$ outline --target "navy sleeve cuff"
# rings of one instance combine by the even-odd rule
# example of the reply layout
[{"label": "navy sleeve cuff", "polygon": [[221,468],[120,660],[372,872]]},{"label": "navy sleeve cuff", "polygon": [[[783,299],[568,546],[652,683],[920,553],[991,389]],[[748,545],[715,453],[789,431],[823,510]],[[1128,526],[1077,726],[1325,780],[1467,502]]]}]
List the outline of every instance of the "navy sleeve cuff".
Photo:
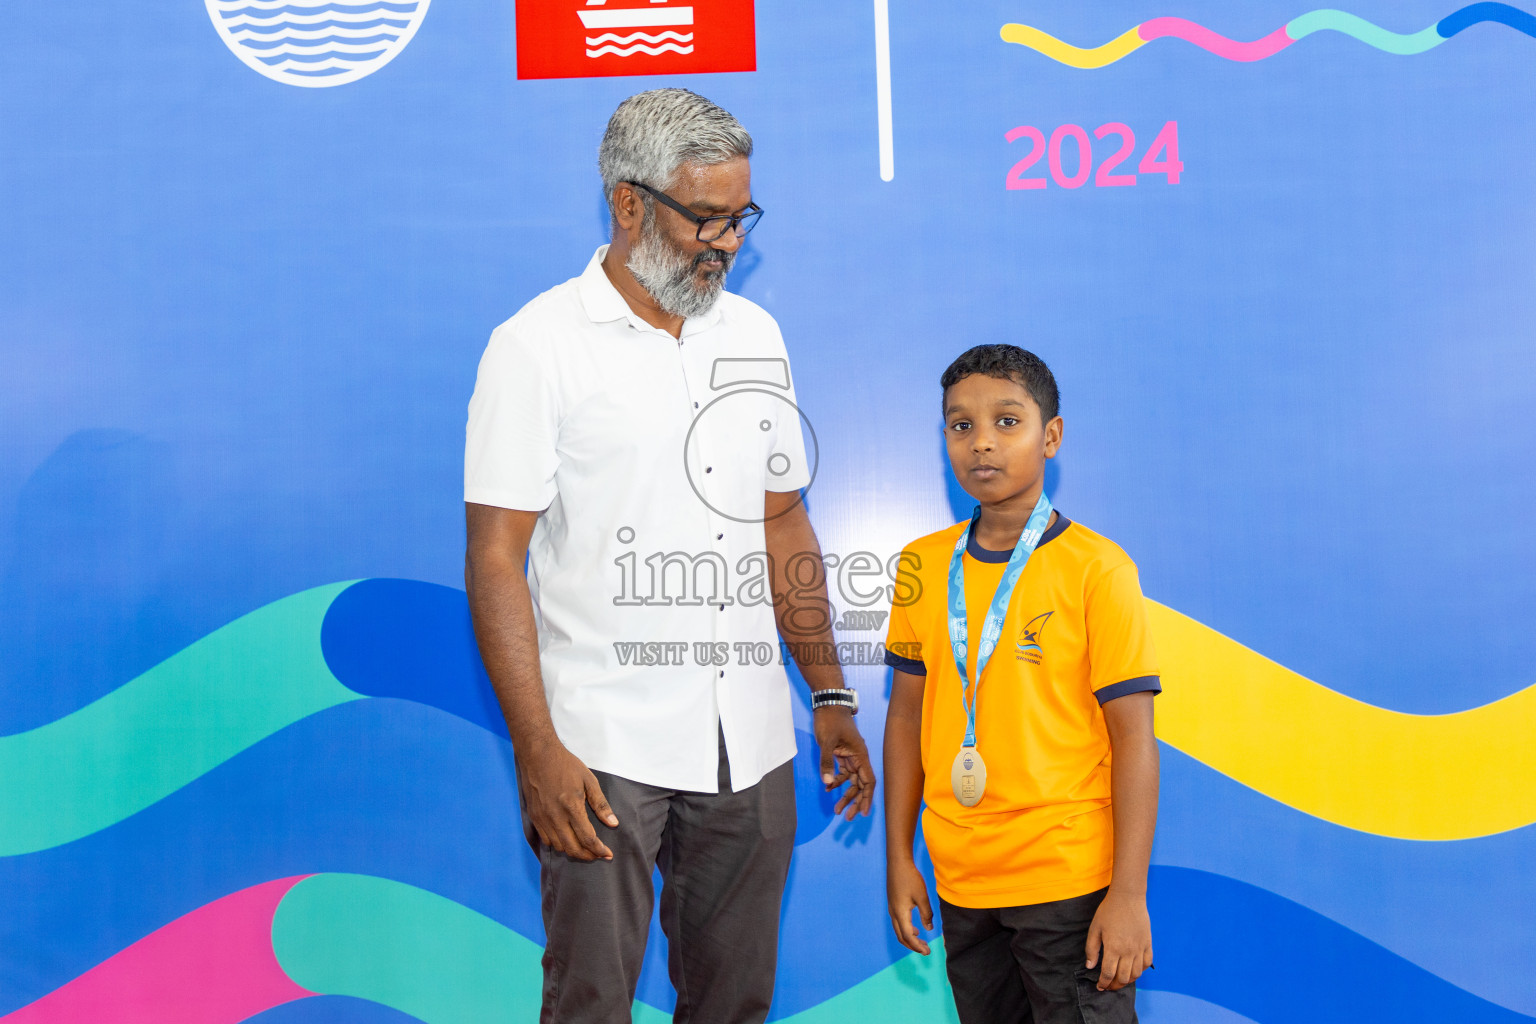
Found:
[{"label": "navy sleeve cuff", "polygon": [[[1162,689],[1159,675],[1149,675],[1129,679],[1103,687],[1095,691],[1095,696],[1101,706],[1111,700],[1134,693],[1141,692],[1161,693]],[[887,654],[888,661],[891,655]]]},{"label": "navy sleeve cuff", "polygon": [[896,654],[887,648],[884,654],[884,660],[886,665],[909,674],[922,676],[926,676],[926,667],[923,661],[909,658]]}]

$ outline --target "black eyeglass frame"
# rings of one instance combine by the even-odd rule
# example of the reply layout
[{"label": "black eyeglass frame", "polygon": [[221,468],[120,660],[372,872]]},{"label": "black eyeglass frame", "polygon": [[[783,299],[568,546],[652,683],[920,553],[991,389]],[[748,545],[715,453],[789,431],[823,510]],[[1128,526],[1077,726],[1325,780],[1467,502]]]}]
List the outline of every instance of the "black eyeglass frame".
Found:
[{"label": "black eyeglass frame", "polygon": [[[697,225],[696,239],[703,242],[713,242],[723,237],[727,231],[735,231],[738,238],[745,237],[753,228],[764,212],[755,202],[750,203],[744,213],[721,215],[701,216],[661,191],[639,182],[624,182],[632,187],[642,189],[678,213]],[[718,233],[709,238],[703,236],[705,225],[711,221],[726,221]]]}]

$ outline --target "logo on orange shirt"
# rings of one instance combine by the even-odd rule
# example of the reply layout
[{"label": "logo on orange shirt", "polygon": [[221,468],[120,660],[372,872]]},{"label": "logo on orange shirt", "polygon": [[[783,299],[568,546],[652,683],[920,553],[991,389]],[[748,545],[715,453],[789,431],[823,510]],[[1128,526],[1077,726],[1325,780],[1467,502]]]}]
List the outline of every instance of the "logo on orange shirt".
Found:
[{"label": "logo on orange shirt", "polygon": [[1016,643],[1016,660],[1024,661],[1034,665],[1040,665],[1043,659],[1043,649],[1040,643],[1040,636],[1046,623],[1055,612],[1048,611],[1030,620],[1021,630],[1019,639]]},{"label": "logo on orange shirt", "polygon": [[755,26],[753,0],[648,0],[516,0],[517,78],[532,79],[748,71],[755,71]]}]

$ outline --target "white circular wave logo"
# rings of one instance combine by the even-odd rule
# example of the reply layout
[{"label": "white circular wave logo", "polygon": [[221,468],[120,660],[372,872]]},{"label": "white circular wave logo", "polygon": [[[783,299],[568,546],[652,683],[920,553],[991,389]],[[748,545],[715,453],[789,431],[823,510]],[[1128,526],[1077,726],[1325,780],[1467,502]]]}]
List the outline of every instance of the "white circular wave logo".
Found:
[{"label": "white circular wave logo", "polygon": [[243,63],[269,79],[300,87],[326,87],[350,83],[373,73],[388,63],[408,45],[424,18],[431,0],[205,0],[208,13],[225,44]]}]

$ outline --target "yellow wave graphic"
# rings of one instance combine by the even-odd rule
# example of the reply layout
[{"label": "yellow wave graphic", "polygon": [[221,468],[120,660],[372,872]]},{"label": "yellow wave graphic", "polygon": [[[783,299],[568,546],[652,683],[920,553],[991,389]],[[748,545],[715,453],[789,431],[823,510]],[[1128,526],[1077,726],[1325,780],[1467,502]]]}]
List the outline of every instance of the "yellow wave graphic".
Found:
[{"label": "yellow wave graphic", "polygon": [[1000,34],[1003,41],[1029,47],[1061,63],[1074,67],[1086,69],[1100,68],[1119,60],[1146,43],[1139,35],[1139,26],[1132,28],[1109,42],[1093,48],[1082,48],[1070,45],[1034,27],[1010,22],[1002,27]]},{"label": "yellow wave graphic", "polygon": [[1536,821],[1536,685],[1484,706],[1444,715],[1414,715],[1376,707],[1321,686],[1175,610],[1147,601],[1163,670],[1165,693],[1158,698],[1157,735],[1168,744],[1258,792],[1313,816],[1356,830],[1400,839],[1459,840],[1505,832]]}]

